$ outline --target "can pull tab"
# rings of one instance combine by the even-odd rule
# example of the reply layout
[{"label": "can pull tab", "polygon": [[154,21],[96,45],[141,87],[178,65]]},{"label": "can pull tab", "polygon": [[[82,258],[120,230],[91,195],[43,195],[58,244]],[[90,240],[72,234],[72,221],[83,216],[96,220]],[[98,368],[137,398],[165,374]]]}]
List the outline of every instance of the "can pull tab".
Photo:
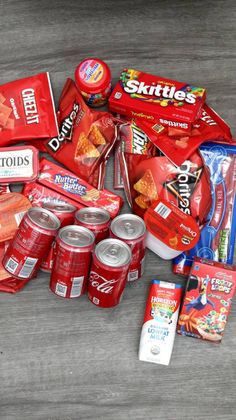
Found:
[{"label": "can pull tab", "polygon": [[104,252],[105,256],[109,258],[109,260],[111,260],[115,262],[118,262],[119,260],[120,247],[116,245],[114,245],[110,248],[109,248]]},{"label": "can pull tab", "polygon": [[126,222],[124,225],[125,230],[128,235],[130,235],[134,234],[135,230],[131,223],[130,222]]},{"label": "can pull tab", "polygon": [[40,222],[48,224],[49,220],[50,222],[50,217],[48,213],[44,212],[46,213],[42,212],[40,216]]}]

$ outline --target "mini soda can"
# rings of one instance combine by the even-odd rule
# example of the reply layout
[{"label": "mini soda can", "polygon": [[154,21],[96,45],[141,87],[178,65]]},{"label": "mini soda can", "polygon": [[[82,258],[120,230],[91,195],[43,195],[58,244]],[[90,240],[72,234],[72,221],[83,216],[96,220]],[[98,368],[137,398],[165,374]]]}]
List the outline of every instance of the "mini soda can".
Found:
[{"label": "mini soda can", "polygon": [[60,222],[57,216],[45,209],[38,207],[32,207],[27,212],[21,222],[19,228],[9,246],[3,259],[3,267],[14,277],[22,279],[30,279],[35,276],[45,254],[49,251],[60,226]]},{"label": "mini soda can", "polygon": [[111,73],[109,68],[107,64],[103,61],[97,58],[89,58],[82,61],[77,67],[75,71],[75,78],[76,84],[78,88],[86,103],[90,106],[94,107],[98,107],[102,106],[106,103],[111,92]]},{"label": "mini soda can", "polygon": [[142,327],[139,350],[139,360],[149,362],[166,365],[169,364],[172,352],[174,342],[176,327],[180,305],[182,290],[182,285],[158,280],[153,280],[150,289],[145,311],[144,322]]},{"label": "mini soda can", "polygon": [[128,281],[133,281],[139,279],[143,275],[145,255],[145,249],[146,227],[144,221],[140,217],[133,214],[124,214],[117,217],[111,222],[110,231],[111,237],[114,237],[123,241],[131,248],[132,254],[132,260],[129,268],[128,277]]},{"label": "mini soda can", "polygon": [[193,263],[192,268],[188,282],[178,324],[177,332],[182,335],[210,341],[216,343],[220,343],[223,337],[225,328],[227,322],[230,309],[236,286],[236,267],[231,265],[221,263],[197,257],[195,257]]},{"label": "mini soda can", "polygon": [[[74,219],[74,214],[76,210],[76,207],[70,204],[65,202],[57,203],[53,200],[50,201],[45,203],[43,203],[42,207],[50,211],[57,216],[60,221],[60,226],[61,228],[67,225],[69,225],[73,223]],[[49,252],[46,256],[44,256],[43,260],[40,267],[42,271],[51,272],[53,264],[54,256],[54,248],[55,242],[54,242]]]},{"label": "mini soda can", "polygon": [[96,305],[103,308],[114,307],[120,303],[127,280],[128,271],[132,256],[131,251],[128,245],[118,239],[108,238],[96,245],[93,257],[93,261],[90,273],[88,288],[88,296],[91,302]]},{"label": "mini soda can", "polygon": [[97,243],[104,239],[106,239],[109,235],[110,215],[106,210],[101,208],[88,207],[78,210],[75,214],[75,225],[83,226],[89,229],[94,233],[95,237],[95,243]]},{"label": "mini soda can", "polygon": [[86,291],[88,278],[95,238],[93,233],[88,229],[80,226],[72,225],[61,228],[56,238],[55,253],[55,257],[52,270],[50,282],[50,289],[57,295],[64,298],[74,298],[78,297]]}]

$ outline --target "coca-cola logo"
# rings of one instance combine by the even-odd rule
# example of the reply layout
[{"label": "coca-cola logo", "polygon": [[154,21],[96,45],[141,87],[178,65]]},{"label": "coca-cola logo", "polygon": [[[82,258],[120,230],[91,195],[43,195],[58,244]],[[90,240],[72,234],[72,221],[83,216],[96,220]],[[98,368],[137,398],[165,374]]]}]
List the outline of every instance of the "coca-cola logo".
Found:
[{"label": "coca-cola logo", "polygon": [[91,271],[90,274],[90,285],[97,289],[99,292],[107,294],[111,294],[115,284],[116,283],[118,282],[118,279],[106,279],[94,271]]}]

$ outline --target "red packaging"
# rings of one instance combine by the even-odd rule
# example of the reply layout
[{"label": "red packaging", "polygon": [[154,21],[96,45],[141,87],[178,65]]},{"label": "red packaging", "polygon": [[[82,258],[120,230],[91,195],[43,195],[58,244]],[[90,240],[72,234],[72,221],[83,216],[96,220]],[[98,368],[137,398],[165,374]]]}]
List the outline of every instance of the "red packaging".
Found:
[{"label": "red packaging", "polygon": [[182,335],[198,338],[218,343],[222,340],[230,309],[236,286],[236,267],[230,265],[195,257],[188,282],[184,299],[178,323],[178,333]]},{"label": "red packaging", "polygon": [[2,260],[7,249],[9,245],[9,241],[4,243],[0,243],[0,292],[12,293],[16,293],[22,289],[29,280],[28,279],[22,280],[16,279],[11,276],[4,268],[2,264]]},{"label": "red packaging", "polygon": [[93,256],[93,260],[89,278],[88,291],[88,297],[92,303],[100,307],[113,307],[120,303],[127,280],[128,271],[132,256],[131,251],[127,244],[117,239],[112,238],[106,239],[97,244]]},{"label": "red packaging", "polygon": [[142,128],[149,137],[153,144],[157,146],[175,165],[179,166],[192,155],[203,142],[209,141],[232,142],[232,137],[229,126],[226,124],[214,110],[205,104],[201,111],[201,114],[199,120],[195,122],[191,131],[188,135],[171,127],[165,127],[157,123],[150,123],[146,121],[137,120],[137,124]]},{"label": "red packaging", "polygon": [[22,194],[28,198],[32,205],[33,206],[43,207],[43,203],[47,203],[52,201],[56,204],[62,204],[60,203],[70,204],[74,206],[78,209],[85,207],[83,206],[77,202],[53,190],[42,185],[37,182],[33,182],[25,185],[22,191]]},{"label": "red packaging", "polygon": [[23,217],[27,211],[31,206],[30,201],[24,195],[14,192],[10,192],[12,193],[4,194],[0,195],[0,243],[12,239]]},{"label": "red packaging", "polygon": [[0,86],[0,129],[1,133],[0,144],[1,146],[22,141],[30,141],[33,139],[44,139],[53,137],[58,135],[58,131],[57,120],[55,112],[51,86],[49,77],[49,73],[42,73],[40,74],[10,82]]},{"label": "red packaging", "polygon": [[12,147],[0,148],[0,183],[3,184],[16,183],[31,182],[37,179],[39,170],[38,150],[31,146],[16,146]]},{"label": "red packaging", "polygon": [[192,216],[200,223],[204,223],[207,214],[211,206],[211,192],[209,171],[198,152],[196,152],[179,167],[174,166],[166,156],[158,156],[154,157],[129,153],[121,153],[121,165],[125,191],[128,201],[132,205],[133,212],[143,217],[145,212],[153,203],[159,197],[170,201],[182,210],[183,212]]},{"label": "red packaging", "polygon": [[[73,224],[74,220],[74,216],[76,209],[76,207],[68,203],[55,203],[54,200],[47,202],[42,204],[42,207],[50,211],[54,214],[56,215],[60,222],[60,226],[61,228],[67,225]],[[55,242],[54,242],[51,247],[50,251],[44,257],[40,266],[41,270],[48,272],[51,272],[53,264],[54,258],[54,246]]]},{"label": "red packaging", "polygon": [[132,118],[141,118],[147,121],[155,121],[167,126],[171,125],[184,130],[190,130],[193,122],[199,117],[201,108],[204,104],[206,93],[205,89],[195,87],[189,84],[184,83],[149,74],[132,69],[124,69],[120,76],[120,80],[116,85],[109,99],[109,109],[113,112],[119,113]]},{"label": "red packaging", "polygon": [[128,282],[134,281],[140,278],[143,274],[144,269],[145,253],[146,227],[144,221],[139,217],[135,215],[131,214],[123,214],[116,217],[112,222],[110,228],[110,236],[121,240],[125,242],[130,248],[132,252],[132,260],[129,268],[128,275]]},{"label": "red packaging", "polygon": [[78,297],[85,292],[86,288],[94,243],[94,237],[93,233],[84,227],[76,226],[67,226],[60,230],[56,238],[55,257],[50,283],[50,287],[53,292],[58,295],[65,298],[73,298]]},{"label": "red packaging", "polygon": [[51,139],[46,142],[47,151],[58,161],[62,163],[73,172],[87,181],[94,172],[101,162],[107,159],[114,145],[116,138],[116,128],[111,114],[107,112],[103,112],[91,111],[84,102],[74,82],[68,78],[60,98],[58,115],[59,129],[59,135]]},{"label": "red packaging", "polygon": [[11,192],[9,185],[5,184],[4,185],[0,185],[0,195],[5,194]]},{"label": "red packaging", "polygon": [[85,227],[92,231],[95,236],[95,243],[97,243],[104,239],[106,239],[109,235],[110,216],[108,212],[101,208],[88,207],[78,210],[75,214],[75,225],[77,225]]},{"label": "red packaging", "polygon": [[56,191],[86,207],[101,207],[108,211],[112,219],[118,214],[123,203],[122,198],[109,191],[104,189],[99,191],[90,185],[85,181],[67,170],[43,158],[41,162],[40,167],[40,175],[38,181],[39,183]]},{"label": "red packaging", "polygon": [[96,107],[102,106],[106,103],[109,96],[111,92],[111,73],[109,68],[107,64],[103,61],[97,58],[87,58],[80,63],[77,67],[75,71],[75,80],[78,88],[82,96],[89,106]]},{"label": "red packaging", "polygon": [[38,207],[34,207],[29,210],[24,217],[14,237],[9,246],[3,259],[3,267],[14,277],[21,279],[30,279],[35,276],[45,254],[49,251],[56,234],[60,226],[60,221],[55,215],[47,210]]}]

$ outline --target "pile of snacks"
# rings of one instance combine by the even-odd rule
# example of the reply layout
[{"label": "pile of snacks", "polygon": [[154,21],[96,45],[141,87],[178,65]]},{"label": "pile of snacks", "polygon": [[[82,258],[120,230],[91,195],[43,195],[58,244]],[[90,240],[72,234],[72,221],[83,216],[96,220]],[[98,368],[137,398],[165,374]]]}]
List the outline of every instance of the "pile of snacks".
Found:
[{"label": "pile of snacks", "polygon": [[[137,281],[143,276],[146,247],[164,259],[173,259],[173,272],[189,277],[184,297],[182,285],[153,280],[149,294],[140,343],[139,359],[169,365],[177,325],[179,334],[216,342],[221,342],[236,284],[236,269],[232,265],[236,231],[235,215],[236,169],[236,147],[228,125],[206,103],[206,89],[131,69],[124,69],[112,92],[110,70],[106,63],[96,58],[90,58],[81,62],[75,70],[75,81],[67,79],[61,95],[56,114],[48,72],[0,85],[0,291],[14,293],[19,291],[42,270],[50,274],[50,290],[62,298],[77,298],[86,292],[90,301],[97,306],[108,308],[120,303],[127,282]],[[119,215],[123,202],[120,196],[104,188],[107,159],[114,151],[114,189],[124,189],[132,213]],[[104,105],[108,101],[109,111],[102,112],[90,108]],[[11,184],[22,184],[21,193],[11,191]],[[39,156],[39,152],[47,152],[55,161]]]}]

